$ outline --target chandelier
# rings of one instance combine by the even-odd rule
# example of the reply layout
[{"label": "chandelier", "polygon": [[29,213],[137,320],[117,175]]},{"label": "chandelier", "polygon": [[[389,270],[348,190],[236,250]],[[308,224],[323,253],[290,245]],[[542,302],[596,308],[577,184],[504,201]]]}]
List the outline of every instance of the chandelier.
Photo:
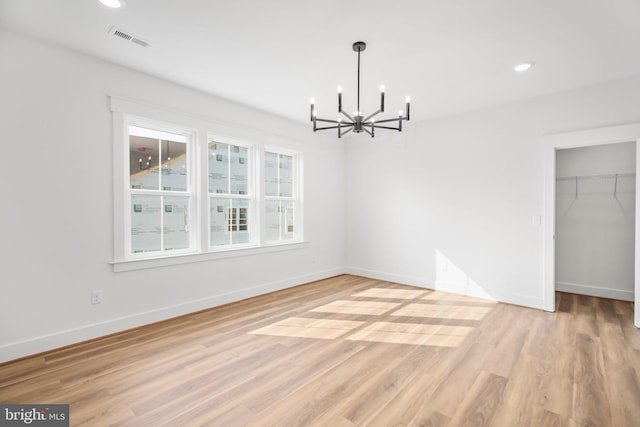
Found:
[{"label": "chandelier", "polygon": [[[380,108],[373,113],[365,117],[360,109],[360,53],[366,49],[366,42],[358,41],[352,45],[353,50],[358,53],[357,78],[357,109],[351,115],[343,110],[342,103],[342,87],[338,86],[338,112],[345,116],[347,120],[343,120],[341,116],[336,120],[324,119],[318,118],[315,108],[315,100],[311,97],[311,111],[310,118],[313,125],[313,131],[332,129],[337,129],[339,138],[350,132],[359,133],[365,132],[374,137],[376,129],[385,129],[402,131],[402,124],[403,120],[410,121],[410,97],[406,96],[406,116],[401,109],[397,118],[384,119],[376,121],[376,116],[384,111],[385,90],[384,85],[380,86]],[[328,126],[318,127],[317,122],[333,124]],[[396,122],[396,127],[388,125]]]}]

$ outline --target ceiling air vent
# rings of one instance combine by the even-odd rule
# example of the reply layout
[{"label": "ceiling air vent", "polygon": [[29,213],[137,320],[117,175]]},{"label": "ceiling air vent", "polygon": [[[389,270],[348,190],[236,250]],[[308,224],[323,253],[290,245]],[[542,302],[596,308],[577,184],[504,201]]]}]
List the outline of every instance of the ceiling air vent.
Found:
[{"label": "ceiling air vent", "polygon": [[144,47],[149,47],[150,43],[143,39],[130,33],[124,31],[115,27],[111,27],[108,33],[124,40],[137,44]]}]

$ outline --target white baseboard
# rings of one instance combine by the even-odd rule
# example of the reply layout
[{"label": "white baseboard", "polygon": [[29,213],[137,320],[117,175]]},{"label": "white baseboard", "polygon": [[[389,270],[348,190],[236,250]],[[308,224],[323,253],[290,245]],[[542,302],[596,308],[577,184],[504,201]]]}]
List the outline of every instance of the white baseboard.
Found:
[{"label": "white baseboard", "polygon": [[634,301],[634,291],[620,290],[585,285],[566,282],[556,282],[555,289],[559,291],[592,296],[629,301]]},{"label": "white baseboard", "polygon": [[42,336],[0,346],[0,363],[43,352],[81,342],[179,316],[236,301],[287,288],[343,274],[345,273],[345,268],[339,268],[286,279],[257,286],[162,308],[106,321],[87,325]]},{"label": "white baseboard", "polygon": [[467,283],[463,284],[439,281],[432,283],[421,277],[400,275],[384,272],[353,267],[346,268],[347,273],[375,279],[388,281],[413,286],[470,296],[539,309],[543,308],[543,299],[529,296],[509,293],[492,289],[486,289],[475,286],[471,286]]}]

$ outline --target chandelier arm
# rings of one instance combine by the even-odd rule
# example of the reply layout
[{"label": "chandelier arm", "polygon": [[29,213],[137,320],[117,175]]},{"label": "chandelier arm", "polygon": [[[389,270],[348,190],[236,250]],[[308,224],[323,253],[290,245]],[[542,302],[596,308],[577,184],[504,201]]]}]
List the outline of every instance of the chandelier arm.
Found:
[{"label": "chandelier arm", "polygon": [[369,120],[377,115],[383,111],[379,110],[371,114],[362,121],[364,122],[368,122]]},{"label": "chandelier arm", "polygon": [[[377,122],[375,125],[375,129],[383,129],[394,130],[401,131],[401,128],[397,127],[382,126],[378,126]],[[370,125],[366,125],[371,127],[373,127]],[[364,128],[363,128],[363,129],[367,130]]]},{"label": "chandelier arm", "polygon": [[352,126],[348,126],[348,129],[346,131],[342,132],[340,132],[339,137],[340,137],[352,131],[355,128]]},{"label": "chandelier arm", "polygon": [[341,113],[350,120],[351,124],[355,124],[355,120],[356,121],[353,117],[343,110]]},{"label": "chandelier arm", "polygon": [[320,127],[316,128],[316,130],[322,130],[333,129],[344,128],[351,127],[351,125],[342,125],[338,126],[334,126]]},{"label": "chandelier arm", "polygon": [[400,117],[391,119],[376,120],[376,128],[378,123],[384,123],[395,122],[399,122],[406,119],[403,117]]},{"label": "chandelier arm", "polygon": [[373,131],[371,131],[368,129],[364,127],[361,129],[363,130],[367,133],[372,137],[374,136],[372,132]]},{"label": "chandelier arm", "polygon": [[[319,122],[332,123],[338,123],[340,122],[336,120],[324,119],[319,118],[315,118],[315,121]],[[348,123],[347,124],[348,126]]]}]

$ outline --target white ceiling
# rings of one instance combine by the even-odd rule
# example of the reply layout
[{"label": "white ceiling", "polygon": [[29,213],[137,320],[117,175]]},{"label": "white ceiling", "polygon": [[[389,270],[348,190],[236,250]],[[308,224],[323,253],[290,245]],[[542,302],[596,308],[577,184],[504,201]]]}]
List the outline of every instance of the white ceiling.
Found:
[{"label": "white ceiling", "polygon": [[[386,84],[387,111],[394,112],[403,107],[406,94],[412,97],[412,120],[419,120],[486,107],[640,74],[640,0],[366,0],[268,0],[126,0],[126,7],[116,10],[104,7],[96,0],[0,0],[0,26],[81,52],[300,121],[308,120],[310,97],[315,96],[319,116],[336,117],[336,86],[343,85],[345,110],[355,110],[357,56],[350,46],[360,39],[369,45],[362,55],[361,108],[365,114],[377,109],[379,84]],[[107,34],[112,25],[152,42],[147,49]],[[513,65],[529,59],[537,63],[528,73],[514,73]]]}]

